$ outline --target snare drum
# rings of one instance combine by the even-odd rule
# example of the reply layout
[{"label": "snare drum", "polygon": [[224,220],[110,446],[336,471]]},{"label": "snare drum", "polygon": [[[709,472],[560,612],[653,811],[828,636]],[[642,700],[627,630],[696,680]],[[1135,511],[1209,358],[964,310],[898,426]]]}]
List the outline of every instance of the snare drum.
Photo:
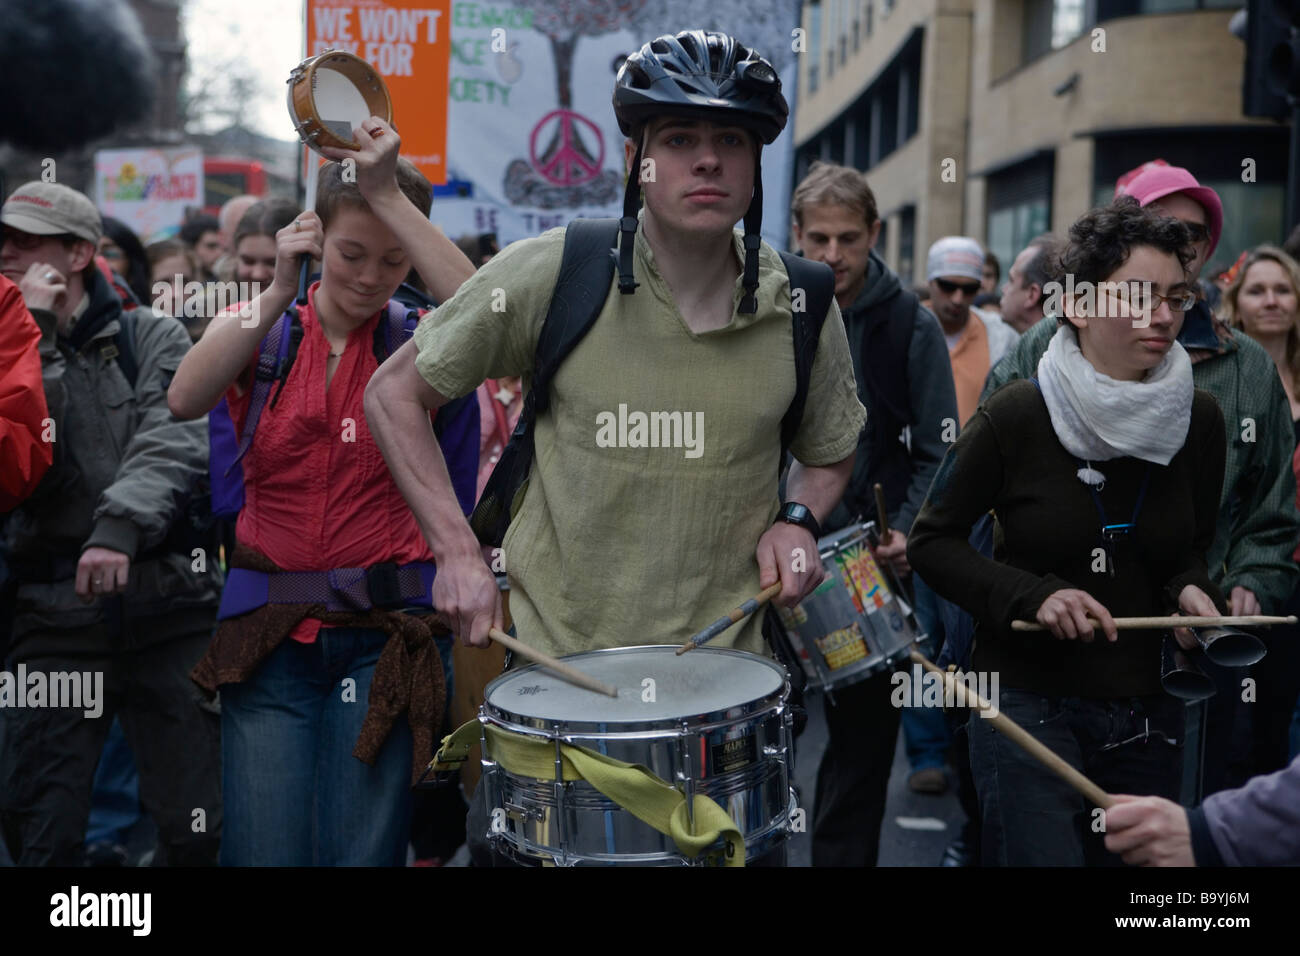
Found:
[{"label": "snare drum", "polygon": [[822,583],[796,607],[779,611],[808,678],[833,697],[833,690],[858,682],[878,672],[892,669],[919,637],[909,620],[910,612],[871,555],[869,544],[874,535],[874,523],[868,522],[826,536],[818,541],[819,554],[826,574]]},{"label": "snare drum", "polygon": [[532,665],[508,672],[488,685],[481,710],[484,783],[491,828],[488,836],[497,851],[524,864],[699,865],[718,862],[716,853],[706,852],[691,860],[672,841],[582,779],[564,781],[558,769],[546,780],[510,770],[504,748],[494,752],[492,731],[504,731],[542,742],[560,758],[561,744],[577,745],[624,762],[641,765],[685,794],[688,808],[698,793],[710,797],[737,823],[750,862],[785,841],[795,809],[790,784],[791,717],[787,703],[789,687],[783,666],[756,655],[730,649],[702,648],[678,657],[675,645],[601,649],[564,658],[580,670],[619,689],[617,700],[594,694]]},{"label": "snare drum", "polygon": [[353,137],[353,131],[372,115],[392,123],[392,101],[381,76],[368,62],[350,53],[329,49],[298,64],[288,79],[288,108],[301,141],[313,149],[323,146],[360,150],[360,145]]}]

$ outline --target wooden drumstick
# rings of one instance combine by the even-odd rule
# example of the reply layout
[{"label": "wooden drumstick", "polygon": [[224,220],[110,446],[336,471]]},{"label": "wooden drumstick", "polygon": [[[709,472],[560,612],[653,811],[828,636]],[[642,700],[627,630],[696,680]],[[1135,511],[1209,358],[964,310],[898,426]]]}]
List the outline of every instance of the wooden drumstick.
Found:
[{"label": "wooden drumstick", "polygon": [[884,495],[883,488],[880,483],[875,483],[874,488],[874,493],[879,531],[879,537],[882,542],[889,536],[890,530],[887,514],[887,510]]},{"label": "wooden drumstick", "polygon": [[[992,716],[985,718],[981,713],[981,719],[987,719],[1000,731],[1096,806],[1107,809],[1114,804],[1113,797],[1009,718],[999,712],[994,712]],[[964,701],[966,705],[982,712],[993,710],[992,705],[964,683],[956,683],[953,675],[939,668],[918,652],[912,651],[910,655],[912,660],[934,674],[940,675],[945,684],[945,699]]]},{"label": "wooden drumstick", "polygon": [[[1239,626],[1266,626],[1297,623],[1297,616],[1266,616],[1262,615],[1232,616],[1171,616],[1123,617],[1113,618],[1118,630],[1180,627]],[[1030,632],[1045,631],[1050,629],[1034,621],[1014,620],[1011,626],[1013,631]],[[1100,628],[1100,622],[1090,615],[1087,620],[1095,627]]]},{"label": "wooden drumstick", "polygon": [[759,593],[694,635],[674,652],[679,656],[707,642],[766,603],[780,592],[782,586],[779,581]]},{"label": "wooden drumstick", "polygon": [[618,696],[617,689],[601,682],[577,669],[523,643],[494,627],[489,630],[489,637],[501,644],[509,650],[544,667],[572,683],[585,688],[614,698]]}]

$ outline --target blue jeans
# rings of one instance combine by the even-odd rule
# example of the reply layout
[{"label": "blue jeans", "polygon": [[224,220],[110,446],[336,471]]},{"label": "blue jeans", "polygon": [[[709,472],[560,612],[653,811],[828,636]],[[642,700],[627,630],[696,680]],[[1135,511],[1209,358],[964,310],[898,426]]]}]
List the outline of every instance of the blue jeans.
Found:
[{"label": "blue jeans", "polygon": [[[1177,801],[1180,786],[1185,715],[1183,702],[1163,694],[1143,697],[1090,699],[1050,697],[1019,689],[1001,688],[998,702],[1000,711],[1107,792],[1158,796]],[[994,727],[991,721],[972,711],[968,722],[971,767],[982,813],[982,861],[984,866],[1053,866],[1120,865],[1120,859],[1105,850],[1093,806]]]},{"label": "blue jeans", "polygon": [[[906,754],[913,772],[931,768],[942,768],[953,740],[941,707],[904,707],[900,713]],[[939,605],[940,598],[913,572],[912,579],[916,605],[914,609],[918,623],[930,640],[922,643],[921,650],[931,661],[935,660],[943,641],[944,627]]]},{"label": "blue jeans", "polygon": [[304,644],[286,638],[246,682],[221,686],[225,821],[221,850],[221,865],[328,866],[402,866],[405,862],[411,803],[412,734],[406,717],[398,719],[372,768],[351,755],[365,717],[373,672],[388,636],[379,630],[323,627],[314,643]]}]

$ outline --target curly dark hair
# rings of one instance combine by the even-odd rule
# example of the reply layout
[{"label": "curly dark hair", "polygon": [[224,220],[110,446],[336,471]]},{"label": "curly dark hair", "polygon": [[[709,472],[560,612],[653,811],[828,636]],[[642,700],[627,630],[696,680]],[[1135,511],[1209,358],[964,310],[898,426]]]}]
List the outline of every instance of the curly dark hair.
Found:
[{"label": "curly dark hair", "polygon": [[1082,216],[1070,227],[1068,240],[1060,255],[1058,275],[1073,275],[1076,286],[1082,282],[1099,283],[1105,281],[1125,263],[1136,246],[1148,246],[1177,257],[1184,271],[1195,256],[1189,231],[1181,222],[1142,207],[1134,197],[1125,195],[1116,199],[1108,206],[1095,208]]}]

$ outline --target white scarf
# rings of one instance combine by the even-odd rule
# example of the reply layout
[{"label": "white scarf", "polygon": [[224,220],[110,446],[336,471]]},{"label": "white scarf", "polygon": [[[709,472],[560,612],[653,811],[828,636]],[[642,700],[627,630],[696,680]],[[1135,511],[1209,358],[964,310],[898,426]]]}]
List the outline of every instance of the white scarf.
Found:
[{"label": "white scarf", "polygon": [[[1137,382],[1116,380],[1096,370],[1082,353],[1072,326],[1066,325],[1057,330],[1039,364],[1037,374],[1055,433],[1063,446],[1071,455],[1089,462],[1128,456],[1165,466],[1185,443],[1190,424],[1193,387],[1191,362],[1184,348],[1176,341],[1160,363]],[[1081,480],[1092,483],[1081,474]]]}]

